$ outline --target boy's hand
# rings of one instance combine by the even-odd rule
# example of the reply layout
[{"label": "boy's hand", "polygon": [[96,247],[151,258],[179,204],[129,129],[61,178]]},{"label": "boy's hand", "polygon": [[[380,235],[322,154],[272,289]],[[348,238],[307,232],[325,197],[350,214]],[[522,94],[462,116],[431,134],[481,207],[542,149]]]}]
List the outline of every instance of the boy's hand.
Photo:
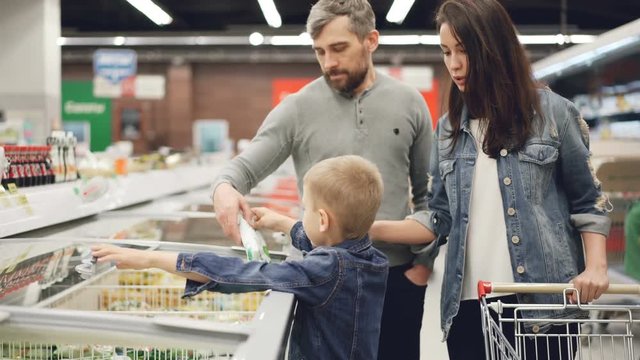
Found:
[{"label": "boy's hand", "polygon": [[151,267],[151,260],[152,252],[140,250],[124,248],[110,245],[97,245],[91,247],[92,252],[92,256],[96,257],[98,263],[109,262],[113,262],[118,269],[130,269],[139,270]]},{"label": "boy's hand", "polygon": [[264,207],[257,207],[252,209],[255,216],[254,223],[254,227],[257,229],[268,229],[276,231],[284,232],[289,233],[296,221],[288,217],[275,212],[274,211]]}]

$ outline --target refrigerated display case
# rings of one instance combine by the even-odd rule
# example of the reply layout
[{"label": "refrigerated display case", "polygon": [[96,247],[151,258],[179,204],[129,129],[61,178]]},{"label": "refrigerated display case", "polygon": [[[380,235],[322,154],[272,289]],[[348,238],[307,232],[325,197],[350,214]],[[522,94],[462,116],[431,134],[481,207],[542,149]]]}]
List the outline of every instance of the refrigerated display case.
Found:
[{"label": "refrigerated display case", "polygon": [[103,212],[146,202],[186,191],[196,190],[210,185],[218,170],[217,166],[184,165],[173,169],[157,170],[114,177],[95,177],[68,183],[47,185],[32,188],[18,189],[14,192],[0,193],[0,238],[14,235],[95,215]]},{"label": "refrigerated display case", "polygon": [[122,246],[141,248],[151,251],[160,250],[189,252],[210,251],[229,256],[242,256],[242,253],[223,247],[151,241],[93,240],[74,240],[66,238],[36,239],[0,239],[2,250],[0,257],[0,317],[0,351],[2,358],[19,359],[115,359],[122,360],[153,359],[278,359],[283,357],[293,312],[294,300],[292,295],[268,291],[236,294],[224,294],[208,292],[186,299],[181,298],[185,279],[160,271],[120,271],[106,264],[95,265],[94,275],[84,279],[76,270],[87,256],[90,244],[97,242],[108,242]]},{"label": "refrigerated display case", "polygon": [[[55,237],[121,239],[161,241],[226,246],[239,250],[243,249],[235,247],[236,243],[225,235],[215,216],[208,191],[203,189],[166,197],[149,202],[128,207],[123,209],[104,212],[94,216],[71,222],[20,234],[16,237],[41,238]],[[264,238],[270,253],[277,257],[282,258],[291,251],[291,240],[289,234],[264,229],[257,232]],[[248,201],[251,206],[266,206],[291,216],[300,212],[300,206],[296,202],[249,196]]]}]

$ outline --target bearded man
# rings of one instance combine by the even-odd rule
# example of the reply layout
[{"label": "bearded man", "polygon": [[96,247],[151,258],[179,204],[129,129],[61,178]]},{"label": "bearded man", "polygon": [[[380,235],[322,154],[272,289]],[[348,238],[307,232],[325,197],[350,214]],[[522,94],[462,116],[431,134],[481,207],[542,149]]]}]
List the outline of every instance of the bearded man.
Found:
[{"label": "bearded man", "polygon": [[[302,193],[302,178],[315,163],[328,158],[349,154],[362,156],[377,165],[383,177],[384,195],[376,220],[401,220],[413,212],[426,209],[427,175],[432,137],[432,123],[426,103],[417,90],[375,70],[371,56],[378,46],[379,34],[375,27],[375,15],[367,0],[320,0],[311,9],[307,22],[307,31],[312,37],[314,50],[323,75],[310,83],[298,92],[287,97],[269,113],[251,143],[220,172],[213,185],[213,199],[216,216],[226,234],[240,245],[240,236],[236,219],[239,212],[251,223],[252,212],[244,197],[256,184],[277,169],[288,157],[292,156],[298,180],[298,191]],[[381,326],[379,359],[419,359],[420,339],[425,290],[437,250],[385,243],[372,238],[375,247],[384,252],[388,258],[390,267]]]}]

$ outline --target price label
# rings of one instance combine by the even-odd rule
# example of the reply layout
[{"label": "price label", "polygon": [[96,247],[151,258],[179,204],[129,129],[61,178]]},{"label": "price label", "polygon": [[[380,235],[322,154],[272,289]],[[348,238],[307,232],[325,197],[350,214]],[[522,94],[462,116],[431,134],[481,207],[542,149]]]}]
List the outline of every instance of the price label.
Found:
[{"label": "price label", "polygon": [[10,194],[16,194],[18,192],[18,188],[16,184],[14,183],[9,183],[8,186],[8,190]]}]

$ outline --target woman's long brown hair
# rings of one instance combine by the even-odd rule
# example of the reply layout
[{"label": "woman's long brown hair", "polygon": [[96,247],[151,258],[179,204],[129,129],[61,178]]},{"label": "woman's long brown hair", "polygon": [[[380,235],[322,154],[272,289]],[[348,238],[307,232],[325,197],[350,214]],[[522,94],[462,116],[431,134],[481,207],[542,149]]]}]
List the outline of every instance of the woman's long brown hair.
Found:
[{"label": "woman's long brown hair", "polygon": [[506,11],[497,0],[446,0],[439,8],[436,15],[437,30],[440,31],[442,24],[447,23],[456,38],[464,48],[468,58],[468,69],[464,92],[460,92],[453,82],[450,87],[446,102],[448,114],[453,130],[449,136],[453,139],[451,151],[454,148],[460,135],[462,108],[466,105],[470,116],[474,118],[487,119],[483,150],[491,157],[496,158],[502,148],[514,150],[521,149],[534,130],[533,125],[534,110],[540,113],[540,101],[537,90],[541,86],[533,79],[530,63],[522,46],[517,37],[514,25]]}]

